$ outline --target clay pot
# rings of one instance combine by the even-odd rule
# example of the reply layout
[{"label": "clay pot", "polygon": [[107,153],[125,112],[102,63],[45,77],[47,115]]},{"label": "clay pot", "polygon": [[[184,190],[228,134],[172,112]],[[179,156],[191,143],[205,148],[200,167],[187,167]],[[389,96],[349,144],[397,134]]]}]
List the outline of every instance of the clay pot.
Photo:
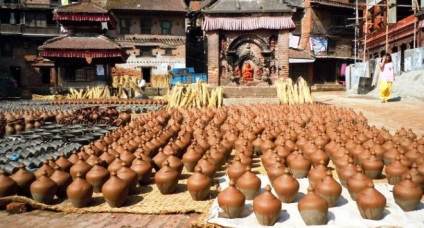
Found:
[{"label": "clay pot", "polygon": [[308,174],[308,180],[311,187],[315,188],[315,183],[319,181],[320,181],[326,177],[327,170],[328,170],[325,164],[324,165],[325,161],[323,160],[321,160],[320,164],[311,169]]},{"label": "clay pot", "polygon": [[47,171],[44,171],[39,178],[36,179],[30,186],[30,191],[33,199],[38,202],[46,204],[51,204],[57,191],[58,187],[56,183],[47,176]]},{"label": "clay pot", "polygon": [[18,190],[18,186],[17,182],[16,182],[6,174],[5,170],[1,169],[0,170],[0,198],[2,197],[11,196],[16,194]]},{"label": "clay pot", "polygon": [[38,169],[34,172],[34,174],[37,180],[42,174],[43,176],[44,171],[45,171],[47,176],[49,177],[50,176],[53,174],[54,170],[49,164],[48,166],[48,160],[46,160],[42,163],[44,164]]},{"label": "clay pot", "polygon": [[116,153],[115,158],[112,163],[111,162],[107,168],[110,173],[113,172],[117,172],[122,166],[122,160],[120,158],[119,154],[117,154]]},{"label": "clay pot", "polygon": [[105,182],[105,183],[102,187],[102,192],[105,199],[109,206],[113,208],[116,207],[121,207],[127,200],[129,189],[127,182],[119,178],[115,172],[111,172],[109,180]]},{"label": "clay pot", "polygon": [[385,167],[385,173],[387,177],[388,181],[388,183],[393,185],[401,181],[401,176],[408,171],[408,168],[403,165],[400,161],[400,157],[399,156],[395,158],[395,161]]},{"label": "clay pot", "polygon": [[70,171],[69,171],[71,175],[73,180],[77,179],[76,178],[76,175],[78,172],[81,173],[82,178],[85,178],[86,173],[93,167],[83,160],[83,157],[80,156],[78,162],[73,165],[70,169]]},{"label": "clay pot", "polygon": [[405,180],[407,176],[407,175],[411,175],[411,179],[416,185],[421,187],[424,192],[424,174],[420,173],[420,172],[416,163],[414,163],[409,171],[403,174],[402,176],[402,180]]},{"label": "clay pot", "polygon": [[163,164],[162,168],[155,174],[155,183],[162,195],[163,194],[171,194],[175,192],[178,184],[178,181],[179,175],[177,171],[169,166],[169,162],[167,161],[166,160]]},{"label": "clay pot", "polygon": [[363,173],[361,168],[357,166],[356,173],[351,176],[346,182],[347,188],[352,199],[352,200],[356,200],[356,195],[367,187],[369,183],[372,183],[372,180],[370,179]]},{"label": "clay pot", "polygon": [[235,180],[231,180],[228,187],[219,193],[217,199],[218,197],[218,204],[221,209],[227,214],[229,218],[239,218],[242,213],[245,203],[245,195],[239,190],[235,187]]},{"label": "clay pot", "polygon": [[145,161],[142,156],[138,155],[137,154],[136,159],[134,159],[130,168],[136,172],[138,176],[138,183],[141,185],[146,185],[150,184],[151,181],[152,171],[153,168],[150,162]]},{"label": "clay pot", "polygon": [[406,175],[406,179],[399,182],[395,184],[393,190],[393,194],[395,201],[395,203],[399,205],[404,211],[412,211],[416,209],[418,205],[421,200],[423,193],[423,189],[422,191],[421,186],[416,185],[411,179],[411,175],[407,174],[409,175]]},{"label": "clay pot", "polygon": [[308,173],[311,168],[311,162],[302,155],[304,154],[300,151],[298,151],[298,153],[296,157],[289,161],[288,159],[288,166],[291,170],[295,178],[303,178],[307,177]]},{"label": "clay pot", "polygon": [[308,192],[303,198],[299,200],[298,205],[298,209],[300,213],[302,218],[306,225],[323,225],[327,224],[328,202],[320,196],[314,192],[314,187],[308,187]]},{"label": "clay pot", "polygon": [[57,184],[58,188],[56,194],[59,198],[64,198],[66,197],[66,193],[67,187],[71,184],[72,180],[72,179],[71,175],[67,172],[62,171],[58,165],[57,167],[56,165],[55,170],[51,176],[50,175],[51,180],[52,180]]},{"label": "clay pot", "polygon": [[194,174],[193,174],[188,178],[187,183],[187,187],[193,200],[198,201],[205,200],[209,195],[212,182],[211,178],[208,176],[203,174],[201,168],[197,167]]},{"label": "clay pot", "polygon": [[235,157],[234,161],[232,163],[228,169],[227,170],[227,174],[229,178],[229,179],[233,179],[233,180],[237,181],[237,179],[241,177],[246,171],[247,166],[241,162],[239,157]]},{"label": "clay pot", "polygon": [[102,166],[101,167],[97,161],[94,166],[86,173],[86,178],[87,182],[91,184],[93,187],[93,191],[96,193],[98,193],[102,191],[102,187],[105,182],[110,178],[110,174],[108,170]]},{"label": "clay pot", "polygon": [[295,179],[288,168],[286,168],[283,174],[276,178],[273,182],[274,189],[277,195],[281,202],[286,203],[292,203],[298,194],[299,188],[299,183],[296,178]]},{"label": "clay pot", "polygon": [[240,191],[245,195],[247,201],[248,200],[253,200],[259,193],[259,191],[261,187],[261,182],[260,178],[256,176],[257,175],[252,172],[251,173],[251,168],[248,166],[245,173],[237,180],[237,185]]},{"label": "clay pot", "polygon": [[[173,154],[175,153],[171,153],[166,159],[167,160],[164,160],[169,162],[169,166],[177,171],[180,176],[182,172],[182,170],[184,166],[183,162],[177,157]],[[162,161],[161,167],[163,167],[163,163]]]},{"label": "clay pot", "polygon": [[88,182],[84,179],[82,177],[81,173],[77,173],[76,178],[68,187],[66,192],[69,200],[74,207],[79,208],[85,207],[87,205],[91,202],[93,193],[93,186]]},{"label": "clay pot", "polygon": [[182,163],[183,161],[184,166],[188,172],[193,172],[195,167],[197,163],[202,157],[203,156],[202,153],[198,153],[194,148],[195,146],[192,144],[187,150],[186,154],[185,152],[182,158]]},{"label": "clay pot", "polygon": [[376,157],[376,156],[375,152],[372,152],[370,157],[369,158],[362,161],[361,165],[364,171],[365,175],[366,175],[371,179],[375,179],[379,177],[384,167],[384,164],[382,160]]},{"label": "clay pot", "polygon": [[382,194],[375,189],[373,183],[368,182],[368,183],[367,187],[366,187],[356,195],[356,203],[362,217],[362,218],[366,219],[377,220],[381,219],[383,215],[384,209],[386,206],[386,199],[383,194]]},{"label": "clay pot", "polygon": [[329,207],[337,206],[337,202],[341,195],[342,189],[341,185],[332,177],[331,171],[327,171],[326,176],[322,181],[319,181],[315,183],[315,191],[316,193],[327,201]]},{"label": "clay pot", "polygon": [[138,176],[136,172],[127,166],[128,166],[124,160],[122,163],[122,167],[117,172],[117,176],[128,183],[129,190],[129,194],[133,194],[136,193],[138,180]]},{"label": "clay pot", "polygon": [[347,181],[350,177],[356,173],[356,167],[353,163],[353,159],[351,158],[349,158],[348,163],[347,165],[337,170],[338,174],[339,180],[342,186],[347,187]]},{"label": "clay pot", "polygon": [[67,159],[66,159],[64,154],[61,154],[59,158],[60,159],[57,159],[55,163],[60,167],[62,171],[69,172],[69,171],[73,164]]},{"label": "clay pot", "polygon": [[24,164],[20,164],[18,171],[16,172],[12,175],[10,177],[17,183],[18,187],[18,195],[20,195],[30,197],[31,195],[30,190],[30,186],[32,182],[36,180],[35,175],[32,173],[26,170],[25,166]]},{"label": "clay pot", "polygon": [[253,201],[253,211],[256,217],[258,222],[262,225],[267,226],[273,226],[278,219],[280,215],[282,206],[281,201],[272,194],[270,185],[267,185],[264,192],[256,197]]},{"label": "clay pot", "polygon": [[284,162],[279,158],[277,158],[277,162],[273,165],[267,169],[267,175],[271,184],[273,184],[274,180],[280,176],[280,175],[284,174],[284,172],[287,167],[283,164]]}]

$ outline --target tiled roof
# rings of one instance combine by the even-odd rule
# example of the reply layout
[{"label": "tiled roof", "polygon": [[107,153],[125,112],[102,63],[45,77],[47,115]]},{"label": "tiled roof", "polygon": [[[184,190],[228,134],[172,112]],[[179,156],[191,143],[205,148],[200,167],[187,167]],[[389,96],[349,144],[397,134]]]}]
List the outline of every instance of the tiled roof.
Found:
[{"label": "tiled roof", "polygon": [[311,59],[311,60],[315,59],[311,54],[304,50],[299,49],[295,49],[291,48],[289,50],[289,58],[298,59]]},{"label": "tiled roof", "polygon": [[187,12],[187,6],[183,0],[107,0],[106,8],[111,10],[116,9],[138,10],[159,11],[164,11],[179,12],[183,13]]},{"label": "tiled roof", "polygon": [[102,50],[119,49],[121,48],[118,44],[106,37],[101,35],[95,36],[70,36],[66,35],[62,36],[48,40],[38,49],[62,49],[83,50],[85,49],[90,50]]},{"label": "tiled roof", "polygon": [[268,13],[266,12],[282,13],[293,12],[292,8],[285,4],[280,0],[268,0],[264,1],[260,0],[243,0],[245,1],[237,0],[217,0],[217,1],[204,9],[204,13]]},{"label": "tiled roof", "polygon": [[115,41],[120,42],[128,42],[145,44],[149,43],[150,44],[159,44],[178,45],[185,44],[185,37],[178,36],[170,37],[166,37],[146,36],[138,36],[130,37],[126,37],[116,38]]},{"label": "tiled roof", "polygon": [[67,5],[60,6],[54,10],[54,13],[99,13],[104,14],[108,12],[107,10],[93,3],[89,2],[82,2],[78,3],[75,3]]}]

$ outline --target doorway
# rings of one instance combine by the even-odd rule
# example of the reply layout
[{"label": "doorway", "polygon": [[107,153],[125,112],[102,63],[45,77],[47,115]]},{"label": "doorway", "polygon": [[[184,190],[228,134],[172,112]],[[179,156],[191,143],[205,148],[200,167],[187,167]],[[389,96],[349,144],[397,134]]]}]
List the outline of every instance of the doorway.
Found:
[{"label": "doorway", "polygon": [[51,82],[50,79],[50,69],[52,68],[48,67],[42,67],[40,68],[41,78],[42,84],[49,84],[49,86]]},{"label": "doorway", "polygon": [[21,84],[21,67],[19,66],[10,66],[9,71],[10,71],[10,75],[16,82],[19,87]]},{"label": "doorway", "polygon": [[145,81],[147,82],[145,83],[150,83],[151,81],[151,69],[150,67],[148,68],[142,68],[142,76]]}]

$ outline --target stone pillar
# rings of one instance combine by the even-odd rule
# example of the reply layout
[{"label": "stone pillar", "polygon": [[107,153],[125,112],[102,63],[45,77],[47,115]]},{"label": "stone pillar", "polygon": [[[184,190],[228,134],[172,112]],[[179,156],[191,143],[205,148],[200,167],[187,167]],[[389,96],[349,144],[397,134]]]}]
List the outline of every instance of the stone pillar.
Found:
[{"label": "stone pillar", "polygon": [[219,85],[219,33],[216,31],[208,31],[207,33],[206,31],[207,45],[207,59],[208,79],[208,83],[212,85]]},{"label": "stone pillar", "polygon": [[275,53],[278,65],[278,77],[285,77],[285,78],[289,77],[289,32],[286,30],[281,30],[279,32],[277,44],[277,48],[275,51]]},{"label": "stone pillar", "polygon": [[310,0],[305,0],[304,3],[304,15],[302,19],[301,20],[301,35],[299,44],[299,48],[305,50],[309,50],[310,44],[310,36],[311,32],[313,29],[313,9],[312,11]]}]

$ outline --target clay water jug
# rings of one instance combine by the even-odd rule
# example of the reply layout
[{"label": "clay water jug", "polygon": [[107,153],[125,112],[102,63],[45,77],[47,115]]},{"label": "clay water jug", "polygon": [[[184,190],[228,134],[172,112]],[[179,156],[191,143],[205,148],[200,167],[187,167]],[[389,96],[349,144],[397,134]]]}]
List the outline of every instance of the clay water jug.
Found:
[{"label": "clay water jug", "polygon": [[295,178],[303,178],[307,177],[308,173],[311,168],[311,162],[302,155],[304,154],[300,151],[298,151],[298,155],[289,162],[288,161],[288,166],[291,170]]},{"label": "clay water jug", "polygon": [[73,165],[70,169],[70,171],[69,171],[71,175],[73,180],[75,180],[76,176],[77,173],[80,172],[83,179],[84,178],[85,178],[86,173],[92,168],[92,166],[88,164],[88,163],[84,161],[82,156],[80,156],[78,162]]},{"label": "clay water jug", "polygon": [[93,191],[93,186],[84,179],[82,177],[81,173],[77,172],[76,179],[67,187],[67,191],[66,191],[68,198],[73,206],[77,208],[80,208],[84,207],[90,203],[92,199]]},{"label": "clay water jug", "polygon": [[[177,157],[175,155],[172,151],[168,157],[167,157],[165,161],[168,161],[170,167],[174,169],[178,172],[179,176],[180,174],[181,176],[182,170],[184,166],[183,162]],[[163,162],[162,161],[161,167],[163,166]]]},{"label": "clay water jug", "polygon": [[339,180],[342,186],[347,187],[347,181],[350,177],[356,173],[356,167],[353,162],[353,159],[351,158],[349,158],[348,163],[347,165],[339,169],[337,169],[337,173],[338,173]]},{"label": "clay water jug", "polygon": [[38,178],[30,185],[30,189],[32,197],[35,201],[46,204],[51,204],[53,200],[57,190],[57,184],[47,176],[47,171],[44,171],[39,178]]},{"label": "clay water jug", "polygon": [[195,167],[199,167],[202,169],[202,173],[212,178],[214,178],[216,172],[216,168],[215,164],[209,156],[205,154],[202,158],[203,159],[200,159]]},{"label": "clay water jug", "polygon": [[236,188],[235,184],[236,184],[235,180],[230,180],[229,186],[219,193],[217,197],[219,207],[224,211],[229,218],[237,218],[241,216],[245,203],[245,196],[241,191]]},{"label": "clay water jug", "polygon": [[360,167],[357,167],[356,172],[357,173],[353,174],[350,178],[348,178],[346,182],[347,188],[352,199],[352,200],[356,200],[356,198],[357,194],[366,188],[367,188],[368,184],[373,182],[372,181],[371,179],[370,179],[365,175]]},{"label": "clay water jug", "polygon": [[122,163],[122,167],[117,172],[117,176],[128,183],[129,190],[129,194],[133,194],[136,193],[137,189],[138,177],[137,173],[135,171],[128,167],[128,165],[124,160]]},{"label": "clay water jug", "polygon": [[59,198],[65,198],[66,196],[66,191],[68,186],[72,183],[72,179],[71,175],[67,172],[62,171],[58,165],[57,167],[56,165],[55,170],[51,176],[50,175],[51,180],[52,180],[56,183],[58,188],[56,194]]},{"label": "clay water jug", "polygon": [[399,205],[404,211],[412,211],[416,209],[421,200],[423,193],[422,187],[417,185],[411,180],[412,176],[408,174],[405,179],[395,184],[393,190],[393,194],[395,201],[395,203]]},{"label": "clay water jug", "polygon": [[46,161],[43,161],[43,165],[38,169],[34,172],[34,174],[37,180],[44,172],[45,170],[46,174],[48,177],[51,176],[54,171],[54,169],[49,165],[48,164],[48,160],[44,160]]},{"label": "clay water jug", "polygon": [[285,169],[288,168],[284,165],[284,161],[282,159],[278,158],[277,157],[277,162],[273,165],[267,169],[267,175],[271,184],[273,184],[274,180],[280,176],[280,175],[284,174]]},{"label": "clay water jug", "polygon": [[203,154],[196,151],[195,149],[195,145],[191,144],[193,145],[190,145],[186,152],[183,156],[182,159],[184,166],[188,172],[193,172],[196,165],[198,161],[202,158]]},{"label": "clay water jug", "polygon": [[86,178],[87,182],[91,184],[93,187],[93,192],[98,193],[102,191],[102,187],[105,182],[110,178],[110,174],[108,170],[102,166],[99,165],[98,160],[93,167],[86,173]]},{"label": "clay water jug", "polygon": [[288,168],[286,168],[283,174],[276,178],[273,182],[273,186],[277,196],[281,202],[286,203],[292,203],[298,194],[299,188],[300,187],[299,183],[296,178],[295,179]]},{"label": "clay water jug", "polygon": [[386,206],[386,199],[383,194],[382,194],[375,189],[373,184],[372,182],[368,182],[368,183],[367,187],[366,187],[356,195],[356,203],[359,210],[362,218],[366,219],[375,220],[379,220],[382,218],[384,210]]},{"label": "clay water jug", "polygon": [[175,192],[177,188],[179,175],[177,171],[169,166],[169,162],[165,161],[163,164],[162,168],[155,174],[155,183],[162,195],[163,194],[171,194]]},{"label": "clay water jug", "polygon": [[195,170],[194,174],[193,174],[188,178],[187,183],[187,188],[193,200],[198,201],[204,200],[208,197],[210,192],[210,188],[212,184],[212,179],[208,176],[203,174],[201,168],[197,167]]},{"label": "clay water jug", "polygon": [[389,165],[386,165],[385,170],[385,171],[388,181],[389,184],[393,185],[401,181],[401,179],[402,175],[408,171],[409,169],[403,165],[400,161],[400,157],[398,156],[394,159],[396,160]]},{"label": "clay water jug", "polygon": [[341,185],[332,177],[331,171],[327,171],[326,175],[328,175],[323,179],[315,183],[315,191],[316,193],[327,201],[329,207],[333,207],[337,205],[337,202],[341,195],[342,189]]},{"label": "clay water jug", "polygon": [[233,180],[237,181],[237,179],[241,177],[246,171],[246,165],[242,163],[241,162],[239,157],[235,157],[235,158],[230,166],[227,170],[227,174],[229,177],[229,179],[233,179]]},{"label": "clay water jug", "polygon": [[308,188],[308,192],[303,198],[299,200],[298,205],[298,209],[300,213],[302,218],[306,225],[323,225],[327,224],[328,202],[320,196],[314,192],[314,188],[310,186]]},{"label": "clay water jug", "polygon": [[18,191],[18,184],[13,179],[8,176],[4,169],[0,169],[0,198],[3,197],[15,195]]},{"label": "clay water jug", "polygon": [[250,166],[246,167],[246,172],[240,177],[239,177],[237,181],[237,185],[240,191],[245,195],[247,201],[248,200],[253,200],[259,193],[259,191],[261,187],[261,181],[259,177],[258,177],[252,172]]},{"label": "clay water jug", "polygon": [[113,172],[117,172],[122,166],[122,159],[121,161],[120,156],[121,155],[117,154],[116,153],[115,158],[112,163],[111,162],[107,168],[110,173]]},{"label": "clay water jug", "polygon": [[259,224],[266,226],[273,226],[278,219],[280,215],[282,206],[281,201],[271,193],[271,186],[267,185],[264,192],[256,197],[253,201],[253,211],[256,217]]},{"label": "clay water jug", "polygon": [[315,188],[315,183],[319,181],[320,181],[326,177],[327,170],[328,170],[326,165],[324,164],[324,160],[321,160],[320,164],[311,169],[308,174],[308,180],[311,187]]},{"label": "clay water jug", "polygon": [[371,157],[362,161],[361,165],[364,171],[365,175],[366,175],[371,179],[377,179],[380,175],[381,174],[384,167],[384,165],[383,161],[376,156],[375,152],[371,152]]},{"label": "clay water jug", "polygon": [[21,163],[17,172],[10,176],[17,184],[18,186],[18,195],[20,195],[30,197],[31,195],[30,190],[30,186],[32,182],[36,180],[35,175],[27,170],[26,171],[25,165]]},{"label": "clay water jug", "polygon": [[420,173],[420,172],[416,163],[414,163],[409,171],[403,174],[402,176],[402,180],[405,180],[407,175],[409,175],[411,176],[411,180],[418,186],[420,186],[423,190],[424,192],[424,174]]},{"label": "clay water jug", "polygon": [[111,172],[109,180],[105,182],[105,183],[102,187],[102,192],[105,199],[109,206],[113,208],[116,207],[121,207],[126,201],[128,196],[129,188],[127,182],[119,178],[115,172]]},{"label": "clay water jug", "polygon": [[141,185],[146,185],[150,183],[151,182],[152,170],[153,168],[150,162],[145,161],[142,156],[138,155],[136,155],[136,159],[134,159],[132,163],[130,168],[136,172],[138,176],[138,183]]},{"label": "clay water jug", "polygon": [[60,167],[62,171],[69,172],[70,168],[73,164],[67,159],[66,159],[64,154],[63,153],[58,157],[60,158],[56,160],[56,164]]}]

